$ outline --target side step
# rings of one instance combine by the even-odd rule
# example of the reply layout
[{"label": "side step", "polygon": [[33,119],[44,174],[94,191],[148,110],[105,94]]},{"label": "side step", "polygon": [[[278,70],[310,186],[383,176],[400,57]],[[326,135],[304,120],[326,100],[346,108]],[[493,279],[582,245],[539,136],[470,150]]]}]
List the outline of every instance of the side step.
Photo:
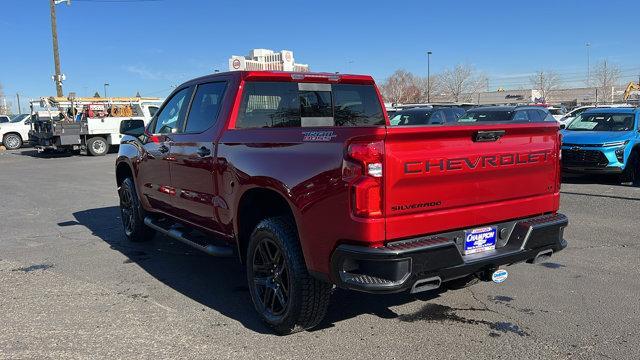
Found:
[{"label": "side step", "polygon": [[147,216],[144,220],[144,224],[153,229],[171,238],[186,244],[213,256],[222,257],[229,257],[233,256],[233,248],[226,246],[220,246],[209,244],[203,241],[199,241],[195,239],[189,239],[189,234],[179,228],[175,223],[168,227],[163,226],[151,216]]}]

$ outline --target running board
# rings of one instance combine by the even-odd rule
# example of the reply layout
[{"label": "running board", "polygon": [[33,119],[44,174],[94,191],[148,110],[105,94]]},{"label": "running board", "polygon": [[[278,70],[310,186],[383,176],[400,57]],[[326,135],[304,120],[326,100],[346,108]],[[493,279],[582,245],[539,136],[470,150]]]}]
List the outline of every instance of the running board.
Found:
[{"label": "running board", "polygon": [[212,256],[223,257],[229,257],[233,256],[233,250],[231,247],[208,244],[200,242],[200,243],[188,238],[189,235],[179,229],[174,225],[168,228],[162,226],[153,220],[155,219],[147,215],[144,220],[144,224],[153,229],[171,238],[202,251]]}]

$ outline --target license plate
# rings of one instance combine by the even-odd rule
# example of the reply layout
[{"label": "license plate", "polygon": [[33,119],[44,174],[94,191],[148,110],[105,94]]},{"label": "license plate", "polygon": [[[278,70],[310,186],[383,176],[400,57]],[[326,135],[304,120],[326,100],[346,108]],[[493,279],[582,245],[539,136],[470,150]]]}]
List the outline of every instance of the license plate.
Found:
[{"label": "license plate", "polygon": [[477,253],[495,249],[497,235],[497,231],[496,227],[484,227],[470,230],[465,232],[464,254],[467,255]]}]

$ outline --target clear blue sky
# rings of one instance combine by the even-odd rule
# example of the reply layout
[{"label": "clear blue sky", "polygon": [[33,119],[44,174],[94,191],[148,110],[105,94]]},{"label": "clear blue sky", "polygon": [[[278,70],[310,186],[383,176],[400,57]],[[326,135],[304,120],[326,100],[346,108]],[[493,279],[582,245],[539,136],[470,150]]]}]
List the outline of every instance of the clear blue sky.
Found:
[{"label": "clear blue sky", "polygon": [[[528,86],[528,74],[538,69],[553,69],[572,85],[581,85],[586,77],[586,43],[591,42],[591,64],[605,58],[621,66],[624,81],[636,79],[640,73],[640,54],[639,37],[640,1],[596,1],[560,0],[516,1],[367,1],[331,0],[315,1],[133,0],[73,0],[71,6],[57,5],[62,70],[67,77],[63,92],[74,91],[80,95],[91,95],[96,91],[103,92],[103,82],[110,82],[109,95],[134,95],[138,90],[142,95],[166,96],[173,85],[217,69],[226,70],[229,55],[245,55],[251,48],[292,49],[297,62],[308,63],[314,71],[334,71],[371,74],[380,82],[397,69],[402,68],[422,75],[426,74],[426,50],[433,51],[431,69],[435,73],[459,63],[469,63],[489,77],[491,88]],[[48,0],[1,0],[0,24],[3,53],[0,57],[0,79],[8,99],[15,104],[15,93],[20,92],[26,98],[54,94],[52,51]]]}]

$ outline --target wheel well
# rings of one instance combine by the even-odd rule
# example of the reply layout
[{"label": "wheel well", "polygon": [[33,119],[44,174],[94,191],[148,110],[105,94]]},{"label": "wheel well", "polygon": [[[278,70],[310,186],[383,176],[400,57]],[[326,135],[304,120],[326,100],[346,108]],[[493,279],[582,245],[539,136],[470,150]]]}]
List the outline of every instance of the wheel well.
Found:
[{"label": "wheel well", "polygon": [[19,132],[11,131],[7,132],[2,136],[2,139],[4,139],[4,137],[10,134],[14,134],[20,137],[21,140],[24,140],[20,134]]},{"label": "wheel well", "polygon": [[109,135],[105,135],[99,134],[101,135],[88,135],[85,137],[85,141],[88,141],[95,138],[102,138],[106,143],[107,139],[107,136]]},{"label": "wheel well", "polygon": [[117,165],[116,172],[116,174],[117,186],[120,187],[123,181],[128,177],[134,178],[133,177],[133,176],[130,166],[123,162],[122,162]]},{"label": "wheel well", "polygon": [[241,261],[244,262],[249,241],[251,234],[258,223],[265,218],[279,216],[288,216],[296,222],[291,209],[285,198],[275,191],[267,189],[252,189],[244,193],[239,202],[237,217],[238,227],[238,248]]}]

